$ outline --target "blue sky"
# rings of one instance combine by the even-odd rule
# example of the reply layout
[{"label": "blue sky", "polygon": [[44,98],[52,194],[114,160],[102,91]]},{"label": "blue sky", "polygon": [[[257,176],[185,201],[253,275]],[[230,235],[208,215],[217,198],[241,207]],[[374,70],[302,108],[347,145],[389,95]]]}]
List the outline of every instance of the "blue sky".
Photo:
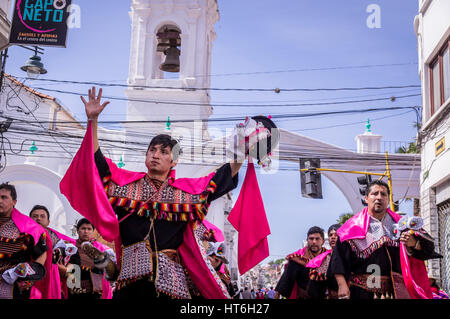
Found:
[{"label": "blue sky", "polygon": [[[416,38],[413,29],[413,20],[417,12],[417,1],[405,0],[348,0],[344,1],[326,0],[317,1],[313,0],[219,0],[220,19],[215,26],[217,37],[213,46],[211,87],[260,88],[322,88],[415,85],[420,84],[417,68]],[[73,2],[81,6],[81,28],[69,30],[67,48],[45,48],[43,60],[49,73],[42,78],[81,81],[112,81],[126,84],[130,43],[130,1],[79,0]],[[259,182],[272,234],[268,239],[272,258],[278,258],[298,249],[310,226],[317,225],[325,229],[336,221],[340,213],[350,212],[350,207],[341,193],[330,181],[323,179],[323,200],[304,199],[300,194],[300,177],[295,163],[288,166],[293,169],[270,175],[258,175]],[[356,149],[355,136],[363,132],[365,119],[372,118],[372,132],[383,135],[385,141],[411,141],[415,136],[415,113],[402,110],[380,113],[283,120],[277,121],[277,126],[348,149]],[[326,99],[332,100],[365,99],[414,94],[420,94],[420,88],[376,91],[299,93],[211,92],[212,103],[253,101],[260,103],[282,103],[292,101],[322,102]],[[420,95],[395,101],[381,101],[332,106],[257,108],[215,107],[213,117],[280,114],[395,106],[412,106],[421,104]],[[32,52],[11,46],[5,72],[17,76],[26,76],[20,69]],[[55,96],[81,120],[85,119],[79,97],[42,91]],[[381,10],[381,28],[371,29],[367,27],[367,7],[371,4],[378,4]],[[113,101],[104,114],[104,119],[123,119],[126,109],[125,102]],[[32,86],[81,92],[88,91],[86,86],[26,82]],[[398,66],[355,68],[333,70],[273,73],[272,71],[378,65],[403,64]],[[104,95],[125,97],[121,88],[106,88]],[[224,73],[272,72],[267,74],[223,75]],[[356,122],[361,123],[326,129],[321,127]],[[382,120],[376,118],[395,116]],[[242,183],[245,172],[241,172]]]}]

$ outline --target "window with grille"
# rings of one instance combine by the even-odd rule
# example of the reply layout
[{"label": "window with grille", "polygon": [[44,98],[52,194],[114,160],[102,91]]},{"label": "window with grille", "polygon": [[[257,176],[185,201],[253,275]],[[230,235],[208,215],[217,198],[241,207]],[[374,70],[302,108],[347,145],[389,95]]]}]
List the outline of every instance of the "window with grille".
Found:
[{"label": "window with grille", "polygon": [[443,257],[440,263],[441,283],[441,287],[444,291],[449,292],[450,290],[450,200],[446,200],[444,203],[438,205],[438,212],[439,234],[439,252]]}]

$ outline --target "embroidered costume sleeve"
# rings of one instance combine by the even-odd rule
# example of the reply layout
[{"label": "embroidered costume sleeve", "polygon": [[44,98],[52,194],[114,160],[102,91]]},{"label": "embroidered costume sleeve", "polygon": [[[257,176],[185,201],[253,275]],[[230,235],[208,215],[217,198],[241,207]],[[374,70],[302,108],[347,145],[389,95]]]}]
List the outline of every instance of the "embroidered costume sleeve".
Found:
[{"label": "embroidered costume sleeve", "polygon": [[[34,283],[45,276],[45,268],[40,264],[32,262],[47,251],[47,247],[45,241],[45,234],[43,234],[36,245],[33,238],[30,234],[20,232],[17,227],[11,219],[0,223],[0,298],[28,299],[30,295],[30,290]],[[22,269],[28,269],[23,276],[19,276],[13,284],[8,284],[2,277],[4,273],[20,265],[28,265]]]}]

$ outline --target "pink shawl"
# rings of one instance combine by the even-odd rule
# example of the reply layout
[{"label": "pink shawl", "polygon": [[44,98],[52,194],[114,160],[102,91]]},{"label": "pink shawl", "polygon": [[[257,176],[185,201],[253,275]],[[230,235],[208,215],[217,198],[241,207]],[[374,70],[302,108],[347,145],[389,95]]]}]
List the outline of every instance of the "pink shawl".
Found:
[{"label": "pink shawl", "polygon": [[309,261],[306,265],[305,267],[310,268],[317,268],[321,266],[323,261],[326,257],[328,255],[333,251],[331,250],[327,250]]},{"label": "pink shawl", "polygon": [[[85,217],[90,220],[104,239],[110,242],[114,241],[116,248],[116,253],[119,263],[121,254],[121,240],[119,230],[119,224],[117,218],[105,192],[94,161],[92,130],[91,123],[89,122],[86,134],[78,151],[60,184],[61,193],[65,195],[72,207]],[[191,222],[184,233],[184,239],[179,251],[184,264],[194,283],[204,297],[209,298],[226,298],[208,267],[193,234],[194,223]],[[195,193],[201,193],[214,175],[213,172],[206,177],[197,179],[180,179],[171,181],[172,186]],[[108,166],[115,181],[121,184],[131,182],[142,177],[144,173],[136,173],[117,168],[110,160]],[[174,178],[175,171],[170,177]]]},{"label": "pink shawl", "polygon": [[288,259],[292,257],[299,256],[304,256],[307,248],[307,246],[306,246],[302,248],[297,251],[290,254],[286,256],[286,259]]},{"label": "pink shawl", "polygon": [[52,245],[50,237],[45,229],[29,217],[24,215],[14,208],[11,214],[11,218],[21,233],[26,233],[32,236],[34,240],[35,246],[41,237],[44,233],[47,247],[47,255],[44,267],[46,271],[46,276],[42,279],[40,281],[36,282],[31,291],[30,299],[50,299],[54,296],[52,289],[53,288],[52,283]]},{"label": "pink shawl", "polygon": [[80,148],[63,178],[60,183],[60,192],[65,195],[73,208],[86,218],[96,227],[103,238],[109,242],[117,241],[119,236],[119,223],[106,195],[94,160],[92,130],[90,120],[87,131]]},{"label": "pink shawl", "polygon": [[[195,238],[192,228],[187,226],[183,237],[183,241],[178,250],[189,275],[197,288],[205,299],[227,299],[226,295],[222,291],[212,273],[204,261],[204,257],[202,255],[201,250]],[[190,222],[193,227],[194,222]]]},{"label": "pink shawl", "polygon": [[259,188],[253,163],[249,159],[246,175],[238,199],[229,215],[228,220],[238,232],[238,266],[240,274],[243,274],[255,266],[269,256],[269,250],[267,236],[271,234]]},{"label": "pink shawl", "polygon": [[50,230],[56,234],[59,239],[66,241],[73,244],[74,245],[76,244],[76,240],[61,233],[60,233],[57,231],[51,228],[49,228]]},{"label": "pink shawl", "polygon": [[[407,255],[405,244],[400,244],[400,258],[402,269],[403,278],[407,289],[410,295],[414,299],[432,299],[432,294],[426,269],[425,265],[423,260],[419,260],[413,257]],[[344,241],[352,239],[360,239],[365,238],[369,226],[370,218],[367,206],[360,212],[352,217],[341,227],[336,231],[341,241]],[[402,217],[389,209],[386,210],[396,223]]]},{"label": "pink shawl", "polygon": [[[61,280],[58,266],[57,265],[52,263],[52,279],[51,277],[53,295],[52,299],[61,299],[61,292],[64,291],[64,295],[66,299],[67,297],[67,286],[66,281],[62,280]],[[75,245],[75,240],[67,236],[62,234],[51,228],[48,228],[56,234],[58,238],[71,243]]]}]

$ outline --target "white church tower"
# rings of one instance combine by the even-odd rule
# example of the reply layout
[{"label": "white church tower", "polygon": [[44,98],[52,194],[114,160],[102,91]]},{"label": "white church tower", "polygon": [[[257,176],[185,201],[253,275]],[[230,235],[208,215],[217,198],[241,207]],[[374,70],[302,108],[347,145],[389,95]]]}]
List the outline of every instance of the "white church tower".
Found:
[{"label": "white church tower", "polygon": [[[212,44],[215,38],[214,24],[219,20],[217,0],[132,0],[130,16],[132,25],[128,83],[130,87],[125,92],[129,100],[127,107],[127,121],[159,121],[144,124],[149,133],[160,133],[167,129],[169,124],[171,129],[182,127],[193,129],[193,121],[207,120],[212,112],[209,93],[210,79],[211,61],[211,54]],[[180,123],[179,120],[190,120],[190,123]]]}]

